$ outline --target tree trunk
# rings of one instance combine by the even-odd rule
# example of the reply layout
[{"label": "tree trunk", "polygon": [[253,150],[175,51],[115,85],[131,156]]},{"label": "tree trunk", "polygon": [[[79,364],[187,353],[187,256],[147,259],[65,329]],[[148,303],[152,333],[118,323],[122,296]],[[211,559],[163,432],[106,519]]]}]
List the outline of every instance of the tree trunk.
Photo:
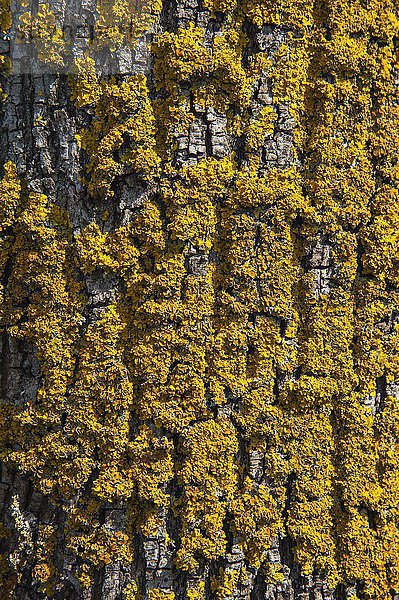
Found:
[{"label": "tree trunk", "polygon": [[81,0],[10,2],[0,1],[2,72],[0,220],[1,317],[0,494],[0,599],[184,600],[382,600],[399,599],[399,428],[399,208],[397,150],[399,138],[398,67],[399,13],[397,1],[297,0]]}]

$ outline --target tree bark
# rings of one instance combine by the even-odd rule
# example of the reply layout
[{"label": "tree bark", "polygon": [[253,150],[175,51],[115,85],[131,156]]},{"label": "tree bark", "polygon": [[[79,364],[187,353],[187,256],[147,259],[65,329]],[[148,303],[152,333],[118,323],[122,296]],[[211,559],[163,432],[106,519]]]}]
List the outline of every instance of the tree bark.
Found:
[{"label": "tree bark", "polygon": [[0,597],[5,599],[294,600],[399,599],[398,514],[399,320],[398,71],[399,16],[397,2],[297,1],[164,0],[163,4],[82,0],[17,3],[1,3],[2,39],[2,67],[0,227],[1,313],[0,512]]}]

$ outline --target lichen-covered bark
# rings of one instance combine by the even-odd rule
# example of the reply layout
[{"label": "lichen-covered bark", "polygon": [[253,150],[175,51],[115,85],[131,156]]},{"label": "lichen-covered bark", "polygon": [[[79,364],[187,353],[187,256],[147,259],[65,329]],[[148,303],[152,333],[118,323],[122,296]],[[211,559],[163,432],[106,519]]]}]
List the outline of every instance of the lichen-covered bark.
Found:
[{"label": "lichen-covered bark", "polygon": [[398,449],[399,397],[399,208],[397,151],[399,138],[398,70],[399,8],[396,0],[235,0],[68,0],[49,2],[0,0],[1,51],[0,316],[1,321],[0,486],[0,598],[110,600],[399,600],[399,472]]}]

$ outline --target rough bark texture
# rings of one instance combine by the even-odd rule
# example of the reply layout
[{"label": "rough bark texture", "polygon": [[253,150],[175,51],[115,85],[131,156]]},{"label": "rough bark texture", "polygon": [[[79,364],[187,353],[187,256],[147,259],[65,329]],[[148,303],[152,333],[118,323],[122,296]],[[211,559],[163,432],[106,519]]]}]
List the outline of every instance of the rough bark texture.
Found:
[{"label": "rough bark texture", "polygon": [[2,51],[13,67],[2,61],[0,225],[1,315],[0,510],[0,597],[5,599],[204,600],[367,600],[399,599],[399,470],[398,451],[399,389],[398,325],[399,321],[398,10],[397,1],[166,0],[162,3],[78,0],[1,2]]}]

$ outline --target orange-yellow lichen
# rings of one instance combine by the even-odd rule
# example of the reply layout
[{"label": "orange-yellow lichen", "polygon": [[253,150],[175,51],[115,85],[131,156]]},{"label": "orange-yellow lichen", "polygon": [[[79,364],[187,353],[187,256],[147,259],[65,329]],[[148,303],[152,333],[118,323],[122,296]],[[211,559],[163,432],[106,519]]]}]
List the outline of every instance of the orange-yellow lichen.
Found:
[{"label": "orange-yellow lichen", "polygon": [[226,418],[195,423],[187,432],[183,439],[181,450],[184,457],[179,472],[179,477],[183,490],[183,495],[179,503],[181,507],[180,512],[183,528],[182,542],[176,556],[177,567],[187,570],[195,569],[198,565],[198,559],[202,557],[209,559],[224,555],[227,541],[223,527],[223,523],[226,513],[235,495],[237,486],[237,467],[235,463],[235,457],[238,450],[237,437],[233,427]]},{"label": "orange-yellow lichen", "polygon": [[150,600],[174,600],[175,596],[174,592],[167,591],[163,590],[160,588],[154,588],[149,591],[149,592],[148,596]]},{"label": "orange-yellow lichen", "polygon": [[44,63],[51,64],[57,67],[61,67],[65,65],[67,46],[62,30],[57,24],[56,16],[50,7],[50,3],[39,3],[38,9],[36,13],[28,12],[22,14],[19,19],[20,23],[19,27],[21,39],[29,43],[33,43],[39,60]]},{"label": "orange-yellow lichen", "polygon": [[[113,79],[108,82],[102,80],[93,98],[98,98],[95,108],[95,115],[92,125],[79,134],[78,139],[81,146],[89,155],[88,171],[90,175],[88,190],[94,196],[113,197],[111,186],[117,177],[133,171],[146,181],[151,181],[157,174],[160,160],[156,152],[154,135],[155,131],[155,123],[145,78],[141,75],[131,77],[119,84]],[[79,105],[86,103],[88,98],[85,88],[79,89],[75,84],[75,92]],[[127,145],[128,150],[122,150]]]},{"label": "orange-yellow lichen", "polygon": [[0,5],[0,27],[2,32],[6,32],[10,28],[12,23],[11,8],[11,0],[1,0]]},{"label": "orange-yellow lichen", "polygon": [[162,8],[162,2],[159,0],[100,0],[97,5],[98,17],[95,24],[95,32],[94,47],[99,48],[106,47],[113,51],[122,45],[126,43],[134,47],[141,35],[148,31],[159,16]]}]

